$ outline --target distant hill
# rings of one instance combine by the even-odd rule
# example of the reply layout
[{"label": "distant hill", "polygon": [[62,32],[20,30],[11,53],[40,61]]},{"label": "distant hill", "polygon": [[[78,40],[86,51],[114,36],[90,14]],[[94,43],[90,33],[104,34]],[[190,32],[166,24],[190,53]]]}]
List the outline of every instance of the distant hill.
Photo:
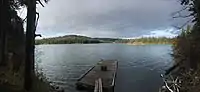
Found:
[{"label": "distant hill", "polygon": [[50,38],[46,38],[38,40],[35,41],[36,45],[39,44],[70,44],[79,43],[83,44],[96,43],[111,43],[117,41],[115,40],[119,40],[120,39],[112,38],[93,38],[85,36],[77,35],[67,35],[63,36]]}]

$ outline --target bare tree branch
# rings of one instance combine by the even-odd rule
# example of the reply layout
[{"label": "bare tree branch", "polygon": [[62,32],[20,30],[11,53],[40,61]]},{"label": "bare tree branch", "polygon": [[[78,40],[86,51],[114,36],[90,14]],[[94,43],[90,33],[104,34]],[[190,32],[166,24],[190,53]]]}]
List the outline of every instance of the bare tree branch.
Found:
[{"label": "bare tree branch", "polygon": [[37,17],[35,26],[37,27],[39,18],[39,14],[40,13],[36,12]]},{"label": "bare tree branch", "polygon": [[185,18],[193,16],[191,15],[186,15],[184,16],[180,14],[177,16],[172,17],[175,18]]},{"label": "bare tree branch", "polygon": [[178,27],[180,26],[171,25],[175,28],[178,29],[183,29],[184,31],[183,27],[184,27],[194,19],[195,18],[190,18],[189,20],[185,22],[182,26]]},{"label": "bare tree branch", "polygon": [[38,0],[39,3],[43,8],[44,6],[40,0]]},{"label": "bare tree branch", "polygon": [[27,18],[27,16],[21,21],[25,22]]},{"label": "bare tree branch", "polygon": [[170,14],[173,16],[185,10],[188,10],[186,9],[190,7],[186,6],[184,7],[180,10],[172,13]]},{"label": "bare tree branch", "polygon": [[182,28],[192,21],[193,19],[194,18],[190,18],[189,20],[184,23],[181,27]]},{"label": "bare tree branch", "polygon": [[40,34],[35,34],[35,37],[40,36],[38,37],[42,37],[42,35]]},{"label": "bare tree branch", "polygon": [[168,76],[170,79],[165,78],[161,73],[162,80],[163,78],[164,86],[164,87],[168,88],[166,90],[165,88],[163,92],[167,92],[166,91],[169,92],[167,91],[172,92],[179,92],[180,86],[180,82],[178,81],[180,81],[178,77],[177,76],[174,80],[173,76]]}]

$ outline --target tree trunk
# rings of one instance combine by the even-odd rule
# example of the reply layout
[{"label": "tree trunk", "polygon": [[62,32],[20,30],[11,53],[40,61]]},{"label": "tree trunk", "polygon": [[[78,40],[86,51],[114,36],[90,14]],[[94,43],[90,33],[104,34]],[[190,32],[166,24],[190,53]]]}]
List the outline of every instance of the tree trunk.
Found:
[{"label": "tree trunk", "polygon": [[26,49],[25,65],[25,75],[24,86],[26,90],[30,90],[32,85],[32,79],[31,77],[34,73],[34,68],[33,70],[34,64],[34,47],[35,33],[35,29],[36,13],[36,0],[28,0],[27,3],[28,1],[27,17],[27,24],[26,39],[26,47],[25,51]]},{"label": "tree trunk", "polygon": [[0,32],[1,30],[0,34],[1,32],[0,37],[1,35],[0,40],[1,43],[0,44],[1,58],[0,65],[5,65],[6,63],[6,58],[5,60],[6,56],[6,53],[5,55],[6,51],[6,30],[8,30],[9,22],[10,21],[9,16],[9,0],[1,0],[1,6],[0,4],[1,8],[1,26],[0,30],[1,28]]}]

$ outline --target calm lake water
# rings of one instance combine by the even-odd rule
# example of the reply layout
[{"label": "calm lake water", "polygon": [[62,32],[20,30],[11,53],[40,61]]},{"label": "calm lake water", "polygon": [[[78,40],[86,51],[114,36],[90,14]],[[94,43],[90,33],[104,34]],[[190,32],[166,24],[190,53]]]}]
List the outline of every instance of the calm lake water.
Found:
[{"label": "calm lake water", "polygon": [[137,46],[122,44],[66,44],[62,45],[36,45],[36,57],[37,63],[39,67],[38,68],[42,70],[45,75],[49,80],[62,87],[68,92],[80,92],[75,89],[75,83],[77,79],[93,65],[97,63],[101,59],[110,59],[119,61],[119,67],[117,73],[117,77],[116,81],[115,92],[158,92],[158,89],[162,83],[162,79],[159,77],[162,72],[163,74],[165,69],[169,68],[173,63],[170,54],[172,51],[171,45],[149,45]]}]

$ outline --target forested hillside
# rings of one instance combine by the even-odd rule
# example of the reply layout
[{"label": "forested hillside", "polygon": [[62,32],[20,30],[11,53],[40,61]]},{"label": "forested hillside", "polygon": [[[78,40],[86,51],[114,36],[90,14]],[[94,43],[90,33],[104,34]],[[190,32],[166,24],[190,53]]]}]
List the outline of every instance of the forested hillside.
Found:
[{"label": "forested hillside", "polygon": [[111,38],[93,38],[85,36],[73,35],[67,35],[65,36],[50,38],[45,38],[40,40],[36,40],[36,44],[68,44],[79,43],[83,44],[94,43],[110,43],[115,41],[119,39]]},{"label": "forested hillside", "polygon": [[134,39],[127,39],[111,38],[93,38],[85,36],[75,35],[68,35],[64,36],[50,38],[46,38],[38,40],[36,40],[36,45],[41,44],[70,44],[79,43],[83,44],[96,43],[119,43],[132,44],[136,44],[140,43],[145,44],[171,44],[173,40],[173,38],[161,37],[145,37]]}]

